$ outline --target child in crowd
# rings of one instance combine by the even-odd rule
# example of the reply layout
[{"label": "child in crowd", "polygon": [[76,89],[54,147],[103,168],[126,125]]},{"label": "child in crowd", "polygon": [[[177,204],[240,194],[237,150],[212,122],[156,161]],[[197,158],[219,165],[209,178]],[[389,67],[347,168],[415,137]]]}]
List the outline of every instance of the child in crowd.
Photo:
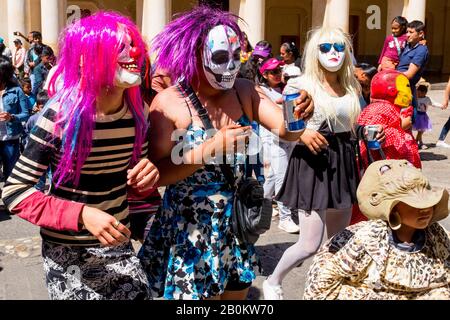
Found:
[{"label": "child in crowd", "polygon": [[33,115],[29,118],[26,124],[25,129],[28,136],[30,133],[37,121],[37,120],[41,114],[41,112],[47,103],[49,99],[47,91],[42,90],[37,94],[36,104],[32,111]]},{"label": "child in crowd", "polygon": [[361,109],[363,109],[371,103],[370,98],[371,92],[370,88],[371,86],[371,82],[373,78],[377,72],[377,68],[367,63],[358,63],[355,67],[354,72],[357,79],[361,86],[362,90],[362,95],[360,99]]},{"label": "child in crowd", "polygon": [[[383,125],[386,135],[386,141],[381,147],[387,159],[405,159],[418,168],[421,168],[421,162],[416,142],[410,131],[403,130],[402,125],[402,110],[410,107],[412,96],[407,77],[395,70],[386,70],[379,73],[373,78],[371,88],[371,97],[372,103],[363,110],[358,119],[358,124],[366,126],[374,124],[379,124]],[[359,164],[364,168],[368,166],[368,151],[365,144],[362,140],[360,143],[362,161]],[[380,160],[379,154],[375,152],[370,152],[375,160]]]},{"label": "child in crowd", "polygon": [[419,149],[429,149],[423,142],[422,137],[425,131],[431,131],[432,127],[431,121],[427,114],[428,107],[433,106],[441,107],[436,103],[435,103],[427,96],[428,88],[427,84],[426,83],[422,84],[419,84],[417,88],[418,102],[418,106],[416,118],[415,122],[412,128],[417,131],[416,141],[417,141]]},{"label": "child in crowd", "polygon": [[398,16],[392,20],[391,26],[392,34],[388,36],[385,40],[383,48],[378,63],[379,64],[378,71],[381,71],[387,69],[396,69],[399,62],[399,58],[401,54],[406,46],[407,40],[407,27],[408,21],[404,17]]},{"label": "child in crowd", "polygon": [[[25,126],[25,133],[22,139],[22,144],[25,149],[27,142],[28,144],[29,136],[33,128],[37,122],[38,118],[41,116],[41,112],[49,100],[48,96],[47,91],[42,90],[38,94],[35,108],[33,108],[33,114],[28,120]],[[44,191],[45,188],[46,178],[50,170],[46,170],[48,171],[42,175],[35,187],[37,190]]]},{"label": "child in crowd", "polygon": [[357,193],[358,201],[362,211],[370,220],[352,226],[339,233],[324,245],[315,257],[307,276],[304,299],[355,300],[410,300],[421,299],[425,300],[450,299],[450,290],[448,277],[450,241],[449,234],[438,222],[448,216],[448,202],[449,194],[445,188],[433,188],[423,173],[405,160],[382,160],[370,165],[360,183]]},{"label": "child in crowd", "polygon": [[32,89],[31,80],[28,78],[24,78],[26,79],[21,80],[21,86],[24,93],[28,99],[30,107],[31,107],[30,112],[30,114],[33,107],[34,109],[36,102],[36,96],[32,93]]}]

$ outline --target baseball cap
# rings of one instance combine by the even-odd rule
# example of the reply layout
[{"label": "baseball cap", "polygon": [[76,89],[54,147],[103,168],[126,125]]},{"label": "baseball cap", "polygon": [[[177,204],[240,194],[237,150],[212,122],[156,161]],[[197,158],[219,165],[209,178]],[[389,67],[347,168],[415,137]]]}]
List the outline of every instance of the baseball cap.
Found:
[{"label": "baseball cap", "polygon": [[257,45],[256,45],[252,54],[254,56],[262,56],[260,57],[266,58],[270,56],[271,52],[271,48],[263,46]]},{"label": "baseball cap", "polygon": [[263,63],[259,70],[261,74],[269,70],[273,70],[279,67],[280,66],[284,65],[284,62],[279,60],[275,58],[271,58],[269,59]]}]

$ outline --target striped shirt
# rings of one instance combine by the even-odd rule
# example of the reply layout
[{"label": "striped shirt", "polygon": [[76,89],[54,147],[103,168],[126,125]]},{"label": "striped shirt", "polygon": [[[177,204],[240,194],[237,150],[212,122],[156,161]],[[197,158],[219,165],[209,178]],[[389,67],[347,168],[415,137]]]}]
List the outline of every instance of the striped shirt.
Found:
[{"label": "striped shirt", "polygon": [[[93,132],[92,149],[81,170],[80,181],[77,187],[70,183],[65,183],[56,188],[52,181],[48,194],[54,201],[66,200],[65,207],[70,213],[70,206],[80,203],[99,209],[112,215],[127,227],[129,227],[127,193],[127,174],[132,156],[135,137],[135,123],[132,113],[125,107],[115,114],[97,117]],[[9,210],[15,213],[14,208],[24,205],[36,207],[35,203],[27,203],[26,199],[32,199],[34,194],[39,193],[34,187],[40,178],[46,171],[48,167],[54,173],[60,158],[60,151],[61,141],[55,133],[55,121],[57,110],[55,106],[50,106],[43,113],[30,135],[30,139],[26,149],[18,161],[4,188],[2,197]],[[46,240],[61,244],[84,245],[96,245],[100,242],[85,229],[63,231],[50,228],[41,225],[41,236]],[[45,215],[53,206],[50,204],[39,207],[40,214]],[[142,145],[142,155],[148,155],[148,140]],[[62,219],[68,219],[63,216],[67,212],[62,212]]]}]

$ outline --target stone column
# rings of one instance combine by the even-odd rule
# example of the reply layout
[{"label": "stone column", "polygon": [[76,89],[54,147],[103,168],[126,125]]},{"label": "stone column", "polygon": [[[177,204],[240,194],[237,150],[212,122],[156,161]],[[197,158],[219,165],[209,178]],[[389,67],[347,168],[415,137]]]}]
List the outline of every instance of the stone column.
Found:
[{"label": "stone column", "polygon": [[[448,43],[450,42],[450,3],[448,0],[447,2],[445,20],[445,29],[443,29],[443,31],[445,35],[444,39],[443,44]],[[450,74],[450,53],[447,49],[446,51],[444,45],[443,56],[444,54],[443,61],[442,74]],[[444,80],[447,81],[447,79]]]},{"label": "stone column", "polygon": [[250,43],[254,46],[258,42],[265,39],[265,0],[245,0],[245,11],[244,19],[247,25],[243,28],[246,32],[248,36]]},{"label": "stone column", "polygon": [[418,20],[423,22],[424,23],[425,23],[426,11],[426,0],[408,0],[407,3],[406,17],[409,22],[414,20]]},{"label": "stone column", "polygon": [[170,0],[143,0],[143,7],[142,30],[142,34],[145,40],[149,43],[164,27],[170,20],[171,13],[172,1]]},{"label": "stone column", "polygon": [[388,0],[387,19],[386,23],[387,23],[386,31],[386,35],[390,35],[392,33],[391,28],[391,24],[393,19],[397,16],[403,16],[405,5],[405,0]]},{"label": "stone column", "polygon": [[327,4],[327,0],[315,0],[313,1],[312,2],[312,27],[314,28],[323,26],[325,20],[325,16]]},{"label": "stone column", "polygon": [[[12,34],[16,31],[18,31],[27,36],[28,32],[26,28],[26,6],[25,0],[7,0],[7,18],[8,42],[4,43],[11,48],[14,48],[13,40],[17,37]],[[26,43],[21,37],[22,43]]]},{"label": "stone column", "polygon": [[143,16],[143,0],[136,0],[136,24],[140,30],[142,30]]},{"label": "stone column", "polygon": [[64,27],[66,19],[67,0],[41,0],[41,15],[42,19],[41,21],[42,27],[43,43],[49,45],[55,50],[57,49],[58,45],[58,38],[60,33]]},{"label": "stone column", "polygon": [[349,20],[350,0],[328,0],[327,2],[325,16],[325,24],[330,27],[340,28],[345,32],[349,32]]}]

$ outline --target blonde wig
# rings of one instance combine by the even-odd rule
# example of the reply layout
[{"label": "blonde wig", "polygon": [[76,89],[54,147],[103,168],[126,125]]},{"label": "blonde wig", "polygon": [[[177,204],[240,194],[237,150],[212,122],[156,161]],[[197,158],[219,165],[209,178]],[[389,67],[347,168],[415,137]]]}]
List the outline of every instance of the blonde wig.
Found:
[{"label": "blonde wig", "polygon": [[336,110],[330,96],[327,92],[324,85],[325,75],[325,70],[321,65],[319,61],[319,45],[323,43],[336,43],[345,44],[345,57],[344,62],[341,68],[337,73],[339,82],[347,95],[350,95],[352,99],[349,117],[351,122],[351,129],[354,130],[354,126],[360,113],[361,109],[359,98],[361,94],[361,87],[354,75],[354,68],[351,57],[352,48],[352,44],[349,36],[340,29],[336,28],[323,27],[311,30],[308,34],[308,41],[306,44],[303,59],[303,73],[301,82],[304,89],[308,91],[314,99],[316,107],[319,107],[325,115],[331,130],[332,127],[330,122],[337,122]]}]

